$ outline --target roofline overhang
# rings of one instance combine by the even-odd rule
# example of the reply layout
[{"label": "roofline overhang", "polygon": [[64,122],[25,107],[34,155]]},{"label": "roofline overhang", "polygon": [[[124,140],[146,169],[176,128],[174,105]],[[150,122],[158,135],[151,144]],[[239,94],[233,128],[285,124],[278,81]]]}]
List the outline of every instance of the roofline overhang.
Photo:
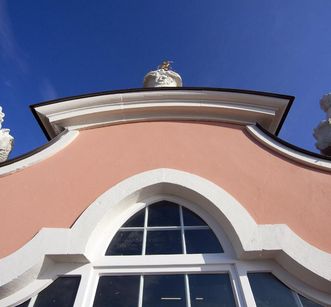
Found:
[{"label": "roofline overhang", "polygon": [[31,105],[29,106],[49,141],[65,130],[78,130],[102,126],[134,122],[155,121],[201,121],[231,123],[245,125],[258,124],[264,129],[274,135],[278,134],[294,100],[294,96],[244,90],[200,87],[178,87],[174,88],[145,88],[109,91],[69,97]]}]

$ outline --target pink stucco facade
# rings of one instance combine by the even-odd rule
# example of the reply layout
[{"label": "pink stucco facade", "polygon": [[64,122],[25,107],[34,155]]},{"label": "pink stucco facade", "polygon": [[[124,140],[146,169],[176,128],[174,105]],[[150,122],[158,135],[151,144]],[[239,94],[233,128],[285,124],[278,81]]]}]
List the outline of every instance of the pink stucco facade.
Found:
[{"label": "pink stucco facade", "polygon": [[181,170],[200,176],[213,182],[228,192],[242,204],[258,224],[286,224],[305,241],[322,250],[331,253],[331,230],[328,219],[331,215],[330,196],[331,189],[329,172],[311,168],[289,160],[266,148],[255,141],[245,132],[245,128],[239,125],[185,122],[142,122],[82,130],[75,141],[55,155],[37,164],[0,178],[1,204],[0,243],[0,257],[7,256],[25,244],[43,227],[70,227],[85,209],[99,196],[114,185],[131,176],[151,169],[166,168]]}]

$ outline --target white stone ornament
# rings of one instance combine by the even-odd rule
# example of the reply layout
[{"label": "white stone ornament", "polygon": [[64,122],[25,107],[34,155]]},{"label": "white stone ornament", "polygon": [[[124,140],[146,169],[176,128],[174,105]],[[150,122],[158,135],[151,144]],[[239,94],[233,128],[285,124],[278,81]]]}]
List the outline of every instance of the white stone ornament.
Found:
[{"label": "white stone ornament", "polygon": [[154,71],[151,71],[145,75],[143,86],[144,84],[144,88],[163,87],[182,87],[182,80],[179,74],[173,71],[170,66],[171,61],[163,61],[161,65],[159,65],[158,69]]},{"label": "white stone ornament", "polygon": [[323,96],[320,101],[320,105],[323,111],[327,113],[327,119],[331,124],[331,93],[330,93]]},{"label": "white stone ornament", "polygon": [[317,141],[315,144],[316,148],[320,150],[322,154],[331,155],[331,93],[330,93],[323,96],[320,101],[320,105],[322,109],[326,112],[326,120],[322,120],[319,124],[314,130],[313,134],[315,138]]},{"label": "white stone ornament", "polygon": [[0,105],[0,130],[2,127],[2,123],[4,120],[3,119],[5,115],[2,111],[2,107]]},{"label": "white stone ornament", "polygon": [[2,122],[4,121],[3,119],[5,115],[2,111],[2,107],[0,105],[0,162],[3,162],[7,160],[10,153],[13,147],[13,143],[14,139],[9,133],[10,131],[11,130],[2,128]]}]

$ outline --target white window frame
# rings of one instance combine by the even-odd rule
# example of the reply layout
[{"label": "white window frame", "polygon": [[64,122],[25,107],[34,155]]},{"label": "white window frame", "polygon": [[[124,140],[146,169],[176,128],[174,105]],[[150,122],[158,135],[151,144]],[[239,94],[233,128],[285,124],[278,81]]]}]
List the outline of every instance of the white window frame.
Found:
[{"label": "white window frame", "polygon": [[[143,202],[136,204],[119,217],[119,221],[114,223],[118,226],[115,228],[110,225],[104,230],[108,235],[104,241],[100,244],[100,255],[93,263],[91,267],[92,273],[89,281],[85,282],[90,288],[83,287],[78,291],[85,294],[85,299],[78,302],[75,306],[81,306],[92,307],[98,282],[100,276],[107,275],[150,275],[173,274],[207,273],[211,274],[224,273],[228,273],[230,278],[234,296],[237,306],[246,306],[243,297],[239,279],[234,266],[234,252],[229,241],[221,228],[203,209],[196,205],[174,196],[166,195],[158,195],[149,198]],[[216,254],[182,254],[160,255],[111,256],[104,256],[106,250],[109,244],[120,228],[129,218],[141,210],[152,204],[163,200],[170,201],[188,209],[200,216],[208,225],[215,234],[223,248],[224,253]],[[147,214],[145,217],[145,228],[146,226]]]}]

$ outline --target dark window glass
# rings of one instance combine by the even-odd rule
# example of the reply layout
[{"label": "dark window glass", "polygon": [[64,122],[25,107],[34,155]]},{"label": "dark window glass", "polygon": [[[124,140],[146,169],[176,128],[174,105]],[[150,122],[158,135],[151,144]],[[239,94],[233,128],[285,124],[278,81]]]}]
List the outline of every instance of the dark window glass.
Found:
[{"label": "dark window glass", "polygon": [[[121,228],[116,234],[108,247],[105,255],[142,255],[142,249],[144,237],[144,231],[147,231],[146,240],[146,254],[183,254],[183,245],[181,232],[180,211],[181,206],[167,201],[161,201],[148,207],[148,226],[146,230],[140,229],[130,229],[130,227],[143,227],[146,214],[146,209],[141,210],[131,217],[123,226],[128,228]],[[188,226],[191,228],[185,230],[186,245],[188,254],[197,253],[222,253],[223,249],[214,233],[210,230],[208,226],[199,216],[187,209],[182,207],[183,213],[184,227]]]},{"label": "dark window glass", "polygon": [[145,276],[144,279],[143,305],[143,307],[160,307],[164,306],[173,307],[185,307],[186,305],[185,288],[184,275],[161,275],[157,276]]},{"label": "dark window glass", "polygon": [[228,274],[204,274],[202,275],[198,274],[189,274],[189,282],[191,301],[191,306],[194,307],[235,307],[236,305],[229,276]]},{"label": "dark window glass", "polygon": [[207,224],[197,215],[191,211],[183,207],[182,206],[183,218],[184,222],[184,226],[206,226]]},{"label": "dark window glass", "polygon": [[17,307],[28,307],[28,306],[30,302],[30,300],[26,301],[22,303],[21,304],[16,306]]},{"label": "dark window glass", "polygon": [[180,226],[179,206],[170,202],[166,201],[162,201],[148,207],[148,226]]},{"label": "dark window glass", "polygon": [[323,306],[310,300],[300,295],[298,295],[303,306],[304,307],[321,307]]},{"label": "dark window glass", "polygon": [[111,242],[106,252],[106,256],[109,255],[141,255],[142,253],[142,249],[143,231],[118,231],[117,233]]},{"label": "dark window glass", "polygon": [[199,253],[221,253],[224,251],[223,250],[217,238],[211,229],[204,229],[202,230],[185,230],[185,232],[186,250],[188,254]]},{"label": "dark window glass", "polygon": [[249,273],[248,276],[249,280],[253,293],[257,307],[280,307],[284,306],[289,307],[293,306],[298,307],[294,296],[291,290],[274,276],[270,273]]},{"label": "dark window glass", "polygon": [[180,254],[183,252],[182,249],[181,230],[164,230],[162,231],[147,231],[146,252],[147,255],[152,254]]},{"label": "dark window glass", "polygon": [[60,277],[57,279],[45,289],[39,293],[33,307],[48,307],[52,306],[53,307],[72,307],[74,303],[80,281],[80,275],[75,277]]},{"label": "dark window glass", "polygon": [[145,213],[145,209],[141,210],[132,216],[122,227],[143,227],[144,225]]},{"label": "dark window glass", "polygon": [[138,307],[139,288],[140,280],[140,276],[103,276],[100,277],[93,306],[94,307],[103,307],[107,306],[118,307]]}]

